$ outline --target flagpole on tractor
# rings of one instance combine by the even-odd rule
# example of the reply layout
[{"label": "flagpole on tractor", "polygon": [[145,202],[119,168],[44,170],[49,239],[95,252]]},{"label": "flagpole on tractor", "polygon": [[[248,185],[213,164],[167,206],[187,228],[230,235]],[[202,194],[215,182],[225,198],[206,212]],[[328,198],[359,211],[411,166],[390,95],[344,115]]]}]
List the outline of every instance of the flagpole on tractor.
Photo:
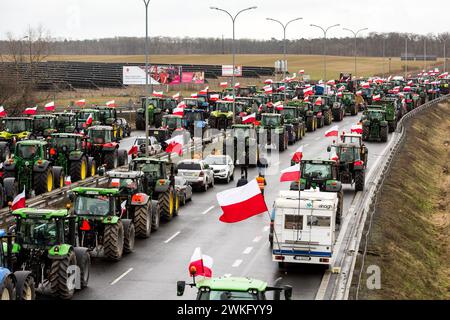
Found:
[{"label": "flagpole on tractor", "polygon": [[354,67],[355,79],[357,75],[357,37],[358,33],[369,29],[367,28],[365,28],[357,30],[356,32],[352,30],[347,28],[344,28],[342,29],[351,32],[354,36]]},{"label": "flagpole on tractor", "polygon": [[231,15],[227,10],[216,7],[210,7],[210,9],[224,12],[225,13],[231,18],[232,22],[232,58],[233,63],[232,68],[233,66],[232,75],[232,84],[231,82],[233,93],[233,124],[235,124],[236,120],[235,99],[236,95],[235,84],[235,35],[235,23],[236,19],[242,12],[250,10],[255,9],[258,7],[256,6],[252,6],[254,7],[245,8],[240,11],[234,16]]},{"label": "flagpole on tractor", "polygon": [[[143,0],[143,1],[145,5],[146,13],[145,17],[146,21],[146,26],[145,49],[145,62],[146,84],[146,95],[145,102],[146,100],[145,107],[145,134],[146,138],[145,147],[145,153],[148,158],[149,155],[149,133],[148,128],[149,124],[148,105],[148,96],[150,95],[152,84],[151,80],[150,83],[150,88],[149,85],[149,64],[148,41],[148,8],[150,1],[151,0]],[[151,77],[151,72],[150,75]]]}]

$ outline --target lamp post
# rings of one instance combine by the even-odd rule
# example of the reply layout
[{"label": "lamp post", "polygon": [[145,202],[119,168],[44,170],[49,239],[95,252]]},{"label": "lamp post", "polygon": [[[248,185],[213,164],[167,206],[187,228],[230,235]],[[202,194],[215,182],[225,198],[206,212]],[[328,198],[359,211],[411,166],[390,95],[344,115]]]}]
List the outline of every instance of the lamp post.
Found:
[{"label": "lamp post", "polygon": [[344,28],[342,29],[351,32],[354,36],[354,68],[355,78],[357,75],[357,37],[358,33],[362,32],[363,31],[368,30],[368,28],[358,29],[360,30],[354,31],[353,30],[346,28]]},{"label": "lamp post", "polygon": [[146,81],[145,90],[146,94],[145,101],[145,134],[146,138],[145,147],[145,153],[148,158],[149,154],[149,132],[148,128],[149,124],[148,105],[148,97],[152,91],[152,83],[150,80],[150,87],[149,84],[149,65],[148,40],[148,7],[151,0],[143,0],[145,7],[146,12],[145,19],[146,19],[145,23],[146,27],[145,46],[145,65]]},{"label": "lamp post", "polygon": [[[312,24],[309,26],[318,28],[322,30],[324,34],[324,54],[323,52],[324,58],[324,82],[326,82],[327,73],[326,64],[326,37],[327,33],[331,28],[340,26],[340,24],[336,24],[329,27],[325,29],[323,27],[313,24]],[[324,87],[326,88],[326,84]]]},{"label": "lamp post", "polygon": [[405,57],[406,61],[405,66],[405,72],[404,77],[406,81],[408,69],[408,38],[406,35],[405,42]]},{"label": "lamp post", "polygon": [[427,47],[426,36],[424,36],[424,68],[426,71],[427,67]]},{"label": "lamp post", "polygon": [[236,94],[235,89],[235,36],[235,22],[238,16],[243,12],[258,8],[255,6],[247,8],[241,10],[235,15],[234,16],[230,13],[227,10],[216,7],[210,7],[210,9],[224,12],[225,13],[231,18],[232,22],[232,37],[233,35],[232,42],[232,68],[233,66],[232,74],[232,78],[233,100],[233,124],[236,122],[235,101]]}]

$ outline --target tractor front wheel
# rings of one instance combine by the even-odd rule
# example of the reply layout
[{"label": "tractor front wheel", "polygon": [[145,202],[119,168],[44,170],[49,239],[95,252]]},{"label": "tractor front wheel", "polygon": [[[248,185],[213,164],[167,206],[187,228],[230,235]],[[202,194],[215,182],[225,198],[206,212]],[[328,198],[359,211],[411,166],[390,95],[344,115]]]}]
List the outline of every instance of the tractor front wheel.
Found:
[{"label": "tractor front wheel", "polygon": [[9,276],[7,276],[6,279],[4,279],[1,291],[0,292],[0,300],[15,300],[16,296],[16,291],[13,279]]},{"label": "tractor front wheel", "polygon": [[80,160],[75,161],[71,161],[70,166],[69,172],[70,172],[71,181],[75,182],[81,180],[85,180],[88,175],[88,162],[86,158],[87,157],[81,157]]},{"label": "tractor front wheel", "polygon": [[50,168],[43,172],[36,172],[34,173],[33,186],[34,191],[35,189],[35,194],[38,195],[48,192],[52,191],[54,186],[53,181],[54,183],[53,173],[51,169]]},{"label": "tractor front wheel", "polygon": [[115,224],[109,224],[105,225],[104,232],[103,247],[104,245],[104,256],[111,260],[116,261],[120,260],[123,254],[124,242],[124,229],[121,219]]},{"label": "tractor front wheel", "polygon": [[386,142],[388,138],[388,126],[384,126],[386,127],[381,127],[380,130],[380,138],[382,142]]},{"label": "tractor front wheel", "polygon": [[355,174],[355,191],[362,191],[364,190],[365,180],[365,175],[364,171],[356,171]]},{"label": "tractor front wheel", "polygon": [[116,148],[114,151],[106,153],[104,159],[105,157],[106,168],[109,170],[117,168],[118,164],[118,151]]},{"label": "tractor front wheel", "polygon": [[35,300],[35,284],[33,276],[28,272],[26,271],[16,271],[14,274],[16,278],[17,282],[16,288],[17,298],[19,300]]},{"label": "tractor front wheel", "polygon": [[160,223],[160,215],[161,217],[160,207],[158,201],[154,200],[152,200],[151,203],[152,220],[151,221],[151,229],[152,231],[156,231],[159,229]]},{"label": "tractor front wheel", "polygon": [[[173,218],[175,205],[175,200],[174,191],[171,186],[167,191],[158,195],[158,201],[160,205],[162,216],[168,221],[169,221]],[[205,186],[206,186],[208,182],[205,182]]]},{"label": "tractor front wheel", "polygon": [[69,266],[77,266],[76,256],[73,250],[70,250],[66,257],[62,259],[57,259],[53,260],[51,266],[49,276],[49,280],[51,287],[52,294],[61,299],[71,299],[73,296],[76,287],[69,287],[69,282],[70,272],[68,272]]},{"label": "tractor front wheel", "polygon": [[326,125],[330,125],[332,122],[333,118],[331,110],[327,110],[324,114],[324,124]]},{"label": "tractor front wheel", "polygon": [[75,247],[74,251],[76,256],[77,265],[80,271],[80,285],[81,289],[86,288],[88,285],[90,274],[90,270],[91,262],[90,255],[86,249],[84,248]]}]

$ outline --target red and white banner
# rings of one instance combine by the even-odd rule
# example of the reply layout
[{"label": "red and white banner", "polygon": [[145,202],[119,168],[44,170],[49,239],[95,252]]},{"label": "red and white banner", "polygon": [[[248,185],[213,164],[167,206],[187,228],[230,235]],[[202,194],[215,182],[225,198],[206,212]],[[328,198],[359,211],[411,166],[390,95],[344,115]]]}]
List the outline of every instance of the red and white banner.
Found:
[{"label": "red and white banner", "polygon": [[220,82],[220,87],[225,88],[229,87],[228,86],[228,82]]},{"label": "red and white banner", "polygon": [[329,137],[336,136],[337,138],[339,129],[337,125],[336,125],[332,127],[325,132],[325,137]]},{"label": "red and white banner", "polygon": [[219,219],[221,221],[227,223],[235,223],[249,218],[255,215],[268,211],[265,201],[257,182],[255,178],[243,186],[223,191],[216,194],[218,202],[223,212]]},{"label": "red and white banner", "polygon": [[264,84],[272,84],[273,82],[273,80],[271,79],[266,79],[264,82]]},{"label": "red and white banner", "polygon": [[295,165],[281,171],[280,182],[286,182],[299,181],[301,176],[300,169],[300,165],[299,163],[295,164]]},{"label": "red and white banner", "polygon": [[364,83],[362,83],[361,86],[363,88],[370,88],[370,83],[366,82]]},{"label": "red and white banner", "polygon": [[276,110],[280,111],[284,109],[283,103],[281,101],[277,101],[273,106]]},{"label": "red and white banner", "polygon": [[180,92],[176,93],[176,94],[172,96],[172,98],[178,100],[180,97]]},{"label": "red and white banner", "polygon": [[33,107],[29,108],[26,108],[23,112],[23,114],[28,115],[35,115],[37,110],[37,107]]},{"label": "red and white banner", "polygon": [[206,87],[200,91],[199,94],[204,95],[206,95],[208,93],[209,89],[209,87]]},{"label": "red and white banner", "polygon": [[293,155],[292,160],[293,161],[296,163],[300,162],[303,156],[303,146],[300,146],[295,152]]},{"label": "red and white banner", "polygon": [[247,116],[245,116],[242,118],[242,122],[243,124],[247,124],[254,123],[255,120],[256,122],[256,113],[253,113]]},{"label": "red and white banner", "polygon": [[272,93],[273,91],[273,89],[271,85],[268,85],[263,87],[265,93],[268,94]]},{"label": "red and white banner", "polygon": [[11,210],[13,211],[21,208],[25,208],[26,204],[26,200],[25,187],[22,192],[15,197],[11,205]]},{"label": "red and white banner", "polygon": [[87,124],[85,125],[91,125],[93,121],[92,112],[87,119],[85,123]]},{"label": "red and white banner", "polygon": [[312,87],[309,87],[303,90],[304,96],[312,95],[314,94],[313,89]]},{"label": "red and white banner", "polygon": [[234,86],[234,88],[240,88],[240,83],[236,83]]},{"label": "red and white banner", "polygon": [[403,89],[404,92],[410,92],[411,91],[411,87],[409,86],[405,86]]},{"label": "red and white banner", "polygon": [[194,251],[193,255],[191,257],[189,266],[188,271],[189,269],[189,275],[192,276],[201,276],[208,277],[208,278],[212,277],[212,271],[213,259],[209,256],[201,254],[201,250],[198,246]]},{"label": "red and white banner", "polygon": [[48,111],[54,111],[55,109],[55,105],[54,101],[52,101],[44,105],[45,110]]},{"label": "red and white banner", "polygon": [[167,145],[166,149],[166,153],[176,153],[181,156],[183,153],[183,149],[184,139],[183,135],[179,135],[172,138],[165,141],[165,142]]},{"label": "red and white banner", "polygon": [[305,72],[306,71],[302,69],[300,70],[299,71],[300,74],[304,74]]},{"label": "red and white banner", "polygon": [[191,96],[191,98],[198,98],[198,94],[196,93],[192,93]]},{"label": "red and white banner", "polygon": [[159,97],[162,98],[163,96],[163,91],[153,91],[152,95],[155,97]]},{"label": "red and white banner", "polygon": [[6,117],[7,115],[7,114],[3,106],[0,106],[0,117]]},{"label": "red and white banner", "polygon": [[115,100],[111,100],[107,102],[106,101],[106,106],[109,107],[113,108],[117,106],[116,105]]},{"label": "red and white banner", "polygon": [[352,134],[353,133],[362,134],[363,132],[362,125],[358,124],[354,125],[353,124],[350,130]]},{"label": "red and white banner", "polygon": [[362,91],[360,90],[356,92],[356,95],[361,96],[362,95]]},{"label": "red and white banner", "polygon": [[86,101],[85,99],[82,99],[75,101],[75,105],[81,107],[85,106],[86,105]]},{"label": "red and white banner", "polygon": [[286,88],[285,85],[280,85],[282,86],[278,87],[278,91],[285,91]]},{"label": "red and white banner", "polygon": [[225,101],[229,101],[230,102],[234,101],[234,99],[232,95],[228,95],[224,97],[223,100]]},{"label": "red and white banner", "polygon": [[309,95],[306,95],[303,101],[305,102],[309,102]]},{"label": "red and white banner", "polygon": [[378,95],[374,95],[372,98],[372,101],[380,101],[381,100],[381,96],[379,93]]},{"label": "red and white banner", "polygon": [[210,101],[216,101],[220,100],[220,95],[218,94],[211,94],[209,98]]},{"label": "red and white banner", "polygon": [[173,113],[171,114],[175,115],[182,116],[184,115],[184,108],[180,107],[177,107],[173,109]]}]

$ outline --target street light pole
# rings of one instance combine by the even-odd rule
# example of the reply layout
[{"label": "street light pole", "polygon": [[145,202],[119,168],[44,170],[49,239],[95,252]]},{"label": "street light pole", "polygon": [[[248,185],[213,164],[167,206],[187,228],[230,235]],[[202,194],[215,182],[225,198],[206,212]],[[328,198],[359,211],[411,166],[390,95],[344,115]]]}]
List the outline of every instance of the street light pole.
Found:
[{"label": "street light pole", "polygon": [[236,98],[235,81],[235,22],[237,18],[242,12],[258,8],[255,6],[243,9],[236,14],[235,16],[231,15],[228,11],[217,7],[210,7],[210,9],[215,10],[221,11],[225,13],[231,18],[232,22],[232,33],[233,31],[232,37],[233,35],[232,44],[232,61],[233,65],[232,76],[233,101],[233,123],[234,125],[236,121],[235,98]]},{"label": "street light pole", "polygon": [[426,71],[427,67],[427,47],[426,38],[424,35],[424,68]]},{"label": "street light pole", "polygon": [[354,67],[355,79],[357,75],[357,37],[358,33],[369,29],[367,28],[365,28],[357,30],[356,32],[352,30],[347,28],[344,28],[342,29],[351,32],[354,36]]},{"label": "street light pole", "polygon": [[[327,33],[331,28],[340,26],[340,24],[333,25],[325,29],[323,27],[313,24],[312,24],[309,26],[318,28],[322,30],[324,34],[324,49],[323,53],[324,57],[324,77],[323,81],[326,82],[327,73],[326,62],[326,37]],[[323,87],[326,88],[326,85]]]},{"label": "street light pole", "polygon": [[406,81],[408,69],[408,38],[406,35],[405,42],[405,57],[406,61],[405,66],[405,74],[404,76]]},{"label": "street light pole", "polygon": [[145,49],[145,66],[146,80],[145,93],[146,91],[145,98],[145,110],[144,108],[145,114],[145,134],[146,138],[145,147],[145,153],[148,158],[149,154],[149,132],[148,128],[149,126],[148,103],[148,98],[150,94],[151,90],[152,91],[150,87],[151,86],[152,86],[151,81],[150,82],[150,86],[149,85],[149,64],[148,41],[148,8],[150,1],[151,0],[143,0],[144,4],[145,4],[146,14],[146,26]]},{"label": "street light pole", "polygon": [[[283,59],[286,64],[283,69],[283,79],[286,79],[287,63],[286,43],[286,32],[287,26],[291,23],[295,21],[301,20],[303,18],[299,17],[301,18],[296,18],[289,21],[285,24],[278,20],[270,18],[266,18],[266,20],[273,21],[278,23],[282,26],[283,30]],[[284,98],[286,101],[286,88],[284,91]]]}]

